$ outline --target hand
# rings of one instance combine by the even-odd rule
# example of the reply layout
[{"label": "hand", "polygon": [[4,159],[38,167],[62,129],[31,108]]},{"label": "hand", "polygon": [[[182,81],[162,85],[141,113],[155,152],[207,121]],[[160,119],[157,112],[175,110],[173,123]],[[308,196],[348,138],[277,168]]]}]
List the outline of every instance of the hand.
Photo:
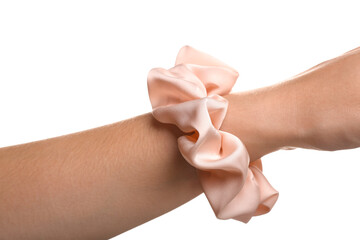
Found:
[{"label": "hand", "polygon": [[322,63],[307,71],[294,77],[290,82],[297,90],[298,107],[302,124],[303,134],[300,141],[296,143],[296,146],[305,148],[331,151],[335,150],[355,148],[360,146],[360,48],[356,48],[340,56]]},{"label": "hand", "polygon": [[247,148],[252,162],[253,161],[271,152],[281,149],[305,148],[321,150],[336,150],[360,147],[360,47],[338,57],[324,62],[283,82],[270,86],[250,91],[233,94],[224,97],[229,100],[229,109],[221,129],[234,134],[242,140]]}]

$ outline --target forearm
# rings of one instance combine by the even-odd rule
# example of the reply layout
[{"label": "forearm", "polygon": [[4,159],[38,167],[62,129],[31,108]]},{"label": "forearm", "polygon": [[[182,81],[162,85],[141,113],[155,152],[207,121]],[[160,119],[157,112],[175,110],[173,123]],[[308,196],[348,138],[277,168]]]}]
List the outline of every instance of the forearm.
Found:
[{"label": "forearm", "polygon": [[174,127],[157,123],[149,113],[129,120],[74,134],[0,149],[0,238],[11,239],[107,239],[160,215],[183,204],[202,192],[194,169],[183,160],[177,149],[176,138],[180,132]]},{"label": "forearm", "polygon": [[[178,151],[176,140],[182,133],[174,126],[159,123],[148,113],[135,118],[82,132],[45,140],[0,149],[0,213],[0,233],[8,238],[65,239],[104,239],[121,233],[167,212],[187,202],[202,192],[195,169],[186,162]],[[282,137],[291,138],[288,133],[270,127],[269,120],[264,125],[263,118],[268,119],[272,113],[271,108],[264,112],[265,91],[255,93],[251,92],[224,96],[229,100],[229,108],[222,129],[239,136],[246,146],[250,155],[253,160],[277,149],[285,141]]]},{"label": "forearm", "polygon": [[[202,192],[195,170],[182,157],[178,150],[176,140],[182,133],[174,126],[159,123],[148,113],[135,118],[82,132],[45,140],[0,149],[0,213],[0,234],[7,238],[66,239],[103,239],[114,236],[174,209],[198,195]],[[271,128],[271,121],[263,121],[270,117],[274,111],[269,105],[266,112],[263,104],[269,101],[266,91],[259,91],[255,94],[251,92],[228,95],[229,107],[222,129],[239,136],[246,146],[250,155],[253,160],[277,149],[287,139],[291,139],[290,134],[279,129]]]}]

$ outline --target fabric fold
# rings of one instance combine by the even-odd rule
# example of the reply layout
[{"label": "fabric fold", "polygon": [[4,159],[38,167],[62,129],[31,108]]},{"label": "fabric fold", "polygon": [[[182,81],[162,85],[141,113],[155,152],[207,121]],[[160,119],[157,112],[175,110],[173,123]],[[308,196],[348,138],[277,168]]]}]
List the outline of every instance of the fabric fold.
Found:
[{"label": "fabric fold", "polygon": [[207,54],[185,45],[179,52],[176,59],[175,66],[169,69],[157,68],[150,70],[148,77],[148,91],[153,110],[153,115],[159,122],[173,124],[186,134],[178,138],[178,144],[179,150],[186,161],[197,169],[200,181],[205,194],[217,218],[222,219],[234,219],[246,223],[254,216],[265,214],[271,210],[278,198],[278,193],[270,184],[262,173],[261,159],[251,162],[245,146],[239,138],[232,134],[219,130],[227,112],[228,101],[221,96],[229,93],[234,85],[238,77],[238,72],[219,60]]}]

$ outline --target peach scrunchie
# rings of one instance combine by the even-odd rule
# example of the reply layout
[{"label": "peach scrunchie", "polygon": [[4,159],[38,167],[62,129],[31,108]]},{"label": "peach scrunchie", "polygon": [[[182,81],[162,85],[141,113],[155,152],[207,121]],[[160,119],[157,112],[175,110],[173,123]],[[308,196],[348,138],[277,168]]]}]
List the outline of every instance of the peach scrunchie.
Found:
[{"label": "peach scrunchie", "polygon": [[247,150],[239,138],[229,133],[219,130],[227,111],[228,101],[221,96],[229,93],[235,83],[238,76],[237,71],[218,60],[189,46],[185,46],[180,50],[176,59],[175,66],[167,70],[162,68],[153,68],[148,75],[148,91],[153,110],[153,116],[160,122],[174,124],[186,134],[178,138],[178,146],[181,153],[188,163],[196,168],[204,192],[217,218],[222,219],[232,218],[247,223],[254,216],[264,214],[270,211],[278,198],[278,192],[271,186],[262,173],[261,158],[251,163]]}]

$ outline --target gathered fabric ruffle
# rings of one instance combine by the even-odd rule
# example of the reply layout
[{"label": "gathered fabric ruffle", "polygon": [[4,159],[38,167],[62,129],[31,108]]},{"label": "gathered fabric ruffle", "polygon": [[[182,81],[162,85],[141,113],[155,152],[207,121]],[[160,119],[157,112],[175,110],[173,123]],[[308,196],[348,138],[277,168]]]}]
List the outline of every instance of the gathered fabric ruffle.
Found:
[{"label": "gathered fabric ruffle", "polygon": [[271,210],[278,198],[279,193],[273,188],[262,173],[261,158],[251,163],[246,147],[238,137],[220,130],[221,125],[226,115],[228,105],[228,101],[222,97],[230,92],[238,77],[238,72],[222,62],[207,54],[185,45],[179,52],[176,59],[175,66],[169,69],[157,68],[150,70],[148,77],[148,91],[153,110],[152,115],[160,122],[174,124],[185,134],[177,139],[179,150],[186,161],[196,169],[204,192],[217,218],[222,219],[235,219],[246,223],[254,216],[265,214]]}]

